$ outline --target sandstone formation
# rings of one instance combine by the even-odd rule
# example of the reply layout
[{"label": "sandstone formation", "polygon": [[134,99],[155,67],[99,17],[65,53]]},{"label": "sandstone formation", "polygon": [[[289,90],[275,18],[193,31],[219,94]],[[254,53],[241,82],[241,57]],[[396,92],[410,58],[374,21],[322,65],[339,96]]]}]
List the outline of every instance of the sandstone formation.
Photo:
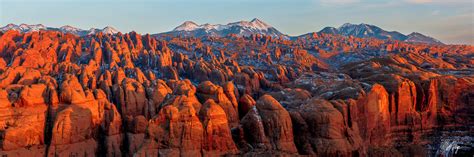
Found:
[{"label": "sandstone formation", "polygon": [[[349,37],[321,33],[305,35],[291,40],[262,35],[217,37],[213,36],[187,37],[141,35],[134,32],[111,34],[99,33],[82,37],[53,30],[22,33],[12,30],[0,33],[0,156],[241,156],[294,156],[299,155],[322,156],[427,156],[451,150],[441,150],[442,144],[459,136],[471,137],[474,124],[474,47],[457,45],[429,45],[408,43],[396,41]],[[473,152],[466,147],[459,152],[467,154]]]}]

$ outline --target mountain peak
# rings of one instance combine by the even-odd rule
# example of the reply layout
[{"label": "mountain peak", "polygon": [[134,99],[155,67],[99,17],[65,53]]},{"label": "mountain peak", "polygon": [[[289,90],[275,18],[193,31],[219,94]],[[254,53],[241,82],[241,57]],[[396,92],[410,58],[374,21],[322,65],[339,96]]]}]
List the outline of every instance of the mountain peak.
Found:
[{"label": "mountain peak", "polygon": [[270,28],[274,28],[273,27],[260,20],[256,18],[255,18],[250,21],[251,22],[247,21],[242,21],[230,23],[229,22],[228,26],[237,26],[244,27],[252,29],[266,31]]},{"label": "mountain peak", "polygon": [[327,27],[323,28],[320,32],[320,33],[331,34],[339,34],[339,30],[338,32],[339,29],[334,27]]},{"label": "mountain peak", "polygon": [[73,26],[69,25],[65,25],[63,26],[59,27],[61,28],[75,28]]},{"label": "mountain peak", "polygon": [[361,23],[359,24],[345,23],[337,28],[331,27],[327,27],[321,30],[320,33],[333,34],[337,34],[345,36],[352,36],[360,38],[375,38],[384,40],[388,39],[409,42],[421,43],[436,44],[442,44],[441,42],[431,37],[429,37],[417,32],[414,32],[408,35],[405,35],[396,31],[387,31],[377,26],[369,24]]},{"label": "mountain peak", "polygon": [[105,29],[109,30],[117,30],[113,27],[111,26],[107,26],[102,29],[107,30]]},{"label": "mountain peak", "polygon": [[43,30],[47,29],[44,25],[40,24],[30,25],[22,23],[23,24],[17,25],[13,24],[9,24],[6,26],[1,28],[2,31],[11,29],[16,30],[18,30],[22,32],[29,32]]},{"label": "mountain peak", "polygon": [[103,32],[105,34],[115,34],[119,32],[118,30],[111,26],[104,27],[103,29],[92,28],[88,30],[84,30],[79,28],[74,27],[70,25],[65,25],[58,28],[56,27],[47,27],[42,24],[35,24],[33,25],[25,24],[24,23],[19,25],[13,24],[8,24],[4,27],[0,27],[0,31],[16,30],[24,33],[29,32],[34,32],[42,30],[58,30],[64,33],[69,33],[77,35],[82,36],[90,34],[94,34],[99,32]]},{"label": "mountain peak", "polygon": [[338,29],[342,29],[341,28],[354,26],[356,24],[349,23],[345,23],[338,28]]},{"label": "mountain peak", "polygon": [[66,25],[62,26],[58,29],[63,30],[81,30],[78,28],[74,27],[70,25]]},{"label": "mountain peak", "polygon": [[422,35],[424,35],[418,32],[413,32],[408,35],[409,36]]},{"label": "mountain peak", "polygon": [[71,33],[73,34],[82,35],[82,32],[84,32],[84,30],[68,25],[63,25],[65,26],[61,26],[59,29],[61,32],[66,33]]},{"label": "mountain peak", "polygon": [[173,29],[173,31],[191,31],[199,27],[195,22],[191,21],[185,21],[184,23],[180,25]]},{"label": "mountain peak", "polygon": [[273,27],[267,24],[261,20],[257,18],[253,18],[255,19],[252,19],[250,23],[252,23],[254,27],[263,29],[267,29]]},{"label": "mountain peak", "polygon": [[357,24],[349,23],[345,23],[339,27],[337,28],[340,29],[355,27],[378,27],[370,24],[363,23]]},{"label": "mountain peak", "polygon": [[118,30],[111,26],[107,26],[103,28],[102,31],[104,34],[115,34],[119,32]]},{"label": "mountain peak", "polygon": [[261,20],[257,18],[253,18],[250,22],[263,22]]},{"label": "mountain peak", "polygon": [[435,44],[445,44],[440,41],[429,36],[424,35],[418,32],[413,32],[408,35],[407,36],[406,42],[418,43]]},{"label": "mountain peak", "polygon": [[211,24],[207,23],[205,24],[199,25],[191,21],[187,21],[173,29],[172,31],[163,33],[161,34],[171,34],[180,35],[197,36],[212,35],[221,36],[225,36],[229,34],[236,34],[242,36],[249,36],[252,34],[263,34],[275,37],[279,37],[283,34],[271,26],[267,24],[258,18],[255,18],[250,21],[245,21],[245,20],[234,22],[229,23],[224,25],[225,24]]}]

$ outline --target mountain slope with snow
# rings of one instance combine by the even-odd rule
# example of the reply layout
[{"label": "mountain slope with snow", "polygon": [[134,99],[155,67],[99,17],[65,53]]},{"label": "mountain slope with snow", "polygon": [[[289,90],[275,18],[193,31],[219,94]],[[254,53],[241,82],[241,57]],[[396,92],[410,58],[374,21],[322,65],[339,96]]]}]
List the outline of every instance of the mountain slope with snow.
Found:
[{"label": "mountain slope with snow", "polygon": [[13,24],[9,24],[5,26],[0,28],[0,32],[1,31],[16,30],[22,32],[28,32],[35,31],[44,30],[48,29],[43,25],[41,24],[31,25],[23,24],[17,25]]},{"label": "mountain slope with snow", "polygon": [[260,20],[256,18],[250,21],[241,21],[229,23],[225,25],[221,24],[205,24],[199,25],[191,21],[187,21],[173,29],[172,31],[167,32],[158,34],[158,35],[163,34],[168,34],[178,36],[193,36],[197,37],[209,35],[212,36],[217,36],[221,37],[226,36],[230,34],[235,34],[239,36],[249,36],[253,34],[261,34],[270,36],[275,37],[281,37],[285,35],[273,27]]},{"label": "mountain slope with snow", "polygon": [[115,34],[119,32],[118,30],[110,26],[108,26],[102,29],[94,28],[88,29],[90,30],[85,30],[68,25],[63,26],[58,28],[52,27],[47,27],[41,24],[31,25],[23,24],[17,25],[13,24],[9,24],[3,27],[0,27],[0,31],[5,32],[9,30],[16,30],[22,32],[22,33],[31,32],[43,30],[51,30],[60,31],[64,33],[69,33],[74,34],[79,36],[83,36],[97,33],[101,32],[105,34]]},{"label": "mountain slope with snow", "polygon": [[[223,37],[231,34],[235,34],[239,36],[249,36],[253,34],[260,34],[274,37],[275,38],[284,38],[289,39],[290,37],[282,33],[275,28],[256,18],[250,21],[241,21],[225,24],[210,24],[208,23],[199,25],[191,21],[187,21],[173,29],[172,31],[155,34],[156,36],[165,35],[202,37],[203,36],[214,36]],[[337,28],[333,27],[325,27],[318,33],[335,34],[346,36],[352,36],[360,38],[375,38],[385,40],[390,39],[414,43],[437,44],[444,44],[438,40],[420,33],[414,32],[408,35],[405,35],[396,31],[387,31],[377,26],[363,23],[359,24],[353,24],[347,23]],[[58,28],[52,27],[47,27],[41,24],[32,25],[24,24],[17,25],[15,24],[9,24],[3,27],[0,27],[0,31],[4,32],[10,30],[16,30],[24,33],[27,32],[31,32],[43,30],[53,30],[74,34],[79,36],[83,36],[95,34],[101,32],[105,34],[115,34],[120,32],[116,29],[109,26],[102,28],[104,29],[93,28],[86,30],[67,25]]]},{"label": "mountain slope with snow", "polygon": [[363,23],[359,24],[354,24],[346,23],[341,26],[337,28],[331,27],[326,27],[318,32],[320,33],[333,34],[337,34],[345,36],[352,36],[360,38],[374,38],[386,40],[386,39],[397,40],[401,41],[417,43],[436,44],[444,44],[441,42],[433,38],[424,35],[419,33],[412,33],[409,35],[405,35],[399,32],[395,31],[387,31],[381,28],[374,25],[366,24]]},{"label": "mountain slope with snow", "polygon": [[442,42],[438,40],[428,36],[422,34],[417,32],[412,32],[414,33],[409,34],[405,40],[406,42],[421,43],[428,43],[443,44]]}]

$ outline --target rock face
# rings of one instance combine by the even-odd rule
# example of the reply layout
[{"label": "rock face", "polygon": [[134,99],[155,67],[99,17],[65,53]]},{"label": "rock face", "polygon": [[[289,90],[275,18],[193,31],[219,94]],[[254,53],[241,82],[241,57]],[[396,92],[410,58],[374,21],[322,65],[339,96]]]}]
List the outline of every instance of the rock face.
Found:
[{"label": "rock face", "polygon": [[202,83],[197,87],[198,97],[201,101],[201,102],[209,100],[213,100],[218,103],[225,112],[229,122],[229,125],[231,128],[234,127],[238,124],[239,118],[238,119],[238,114],[237,103],[234,107],[234,105],[236,102],[236,98],[234,94],[233,85],[231,84],[226,86],[226,93],[222,87],[215,85],[211,82],[210,81],[206,81]]},{"label": "rock face", "polygon": [[[102,155],[115,156],[121,154],[119,143],[122,141],[121,132],[121,127],[122,123],[120,115],[114,105],[109,103],[105,98],[105,93],[101,90],[96,90],[92,96],[91,92],[90,99],[77,104],[60,104],[65,105],[63,109],[54,115],[55,118],[52,127],[51,138],[51,142],[48,148],[48,156],[72,156],[77,155],[81,156],[96,155],[101,148],[103,150]],[[96,136],[104,136],[101,141],[97,141]]]},{"label": "rock face", "polygon": [[222,108],[211,99],[209,99],[203,106],[199,114],[200,118],[203,123],[204,131],[204,136],[203,149],[205,150],[203,153],[204,156],[214,155],[218,156],[228,154],[234,154],[238,152],[237,147],[233,141],[228,123],[226,114]]},{"label": "rock face", "polygon": [[239,100],[239,107],[238,111],[239,111],[240,118],[244,117],[256,104],[256,102],[250,95],[244,94]]},{"label": "rock face", "polygon": [[[292,112],[292,118],[295,124],[296,135],[304,135],[306,136],[301,136],[296,139],[300,150],[306,154],[315,155],[346,156],[352,156],[364,153],[362,147],[361,140],[357,130],[353,129],[345,120],[344,114],[328,101],[320,99],[313,99],[304,104],[300,105],[296,110]],[[323,145],[325,147],[317,147]]]},{"label": "rock face", "polygon": [[92,120],[92,113],[85,108],[79,105],[72,105],[63,110],[57,114],[55,122],[53,126],[53,130],[52,135],[51,144],[48,151],[49,155],[54,156],[63,156],[86,155],[94,155],[98,148],[96,141],[92,137],[93,128],[94,128]]},{"label": "rock face", "polygon": [[377,146],[386,146],[388,141],[384,139],[388,138],[390,131],[390,122],[389,101],[389,97],[387,92],[383,86],[378,84],[374,84],[371,89],[364,98],[358,100],[357,105],[357,116],[356,120],[358,125],[361,138],[363,138],[366,144]]},{"label": "rock face", "polygon": [[[431,45],[313,33],[291,40],[262,35],[241,36],[230,34],[223,36],[184,37],[140,35],[134,32],[113,34],[99,33],[83,36],[77,36],[53,30],[42,30],[23,33],[12,30],[0,33],[0,156],[245,156],[433,156],[441,153],[459,155],[469,154],[465,139],[470,139],[474,120],[474,64],[472,46],[441,45]],[[457,154],[450,148],[443,147],[451,142],[464,149]]]},{"label": "rock face", "polygon": [[201,152],[204,136],[204,131],[203,126],[199,119],[193,106],[188,103],[183,103],[181,106],[177,107],[170,105],[163,108],[157,116],[150,123],[147,130],[147,133],[144,144],[139,148],[135,155],[142,156],[152,155],[183,156],[202,156]]},{"label": "rock face", "polygon": [[[38,99],[37,95],[46,92],[43,84],[30,87],[24,86],[22,90],[23,91],[18,101],[20,103],[13,105],[8,99],[7,92],[4,90],[0,90],[0,102],[2,103],[1,112],[1,118],[0,123],[2,139],[1,142],[1,149],[0,154],[10,156],[26,156],[43,155],[45,154],[44,145],[45,145],[44,130],[47,119],[47,113],[48,107],[43,98]],[[20,89],[23,87],[15,87]],[[32,147],[29,149],[26,147]],[[31,93],[36,92],[38,93]]]},{"label": "rock face", "polygon": [[267,136],[271,145],[272,149],[279,150],[284,152],[293,153],[297,153],[296,148],[293,141],[293,129],[290,116],[288,112],[278,103],[279,102],[269,95],[263,95],[257,102],[256,107],[259,112],[261,119],[263,125],[265,129],[265,133]]},{"label": "rock face", "polygon": [[243,127],[245,132],[246,138],[251,146],[264,151],[273,151],[278,153],[289,154],[293,154],[297,153],[297,151],[293,139],[293,127],[291,121],[290,115],[272,96],[268,95],[264,95],[258,100],[256,105],[250,109],[247,113],[242,119],[241,123]]}]

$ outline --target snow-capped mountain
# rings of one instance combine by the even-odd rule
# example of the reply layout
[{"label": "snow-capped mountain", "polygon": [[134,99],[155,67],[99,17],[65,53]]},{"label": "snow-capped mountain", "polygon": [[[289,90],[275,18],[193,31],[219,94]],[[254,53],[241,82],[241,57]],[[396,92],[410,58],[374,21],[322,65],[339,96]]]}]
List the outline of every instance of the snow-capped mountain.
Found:
[{"label": "snow-capped mountain", "polygon": [[60,31],[64,33],[69,33],[74,34],[79,36],[83,36],[96,33],[101,32],[105,34],[115,34],[119,32],[119,31],[114,28],[110,26],[108,26],[102,29],[94,28],[88,29],[90,30],[85,30],[68,25],[63,26],[58,28],[51,27],[47,27],[41,24],[31,25],[24,24],[18,25],[13,24],[9,24],[5,26],[0,28],[0,31],[4,32],[10,30],[16,30],[24,33],[29,32],[44,30],[55,30]]},{"label": "snow-capped mountain", "polygon": [[323,28],[320,32],[320,33],[331,34],[339,34],[339,30],[337,28],[331,27],[327,27]]},{"label": "snow-capped mountain", "polygon": [[84,30],[68,25],[66,25],[61,27],[60,26],[59,30],[65,32],[79,32]]},{"label": "snow-capped mountain", "polygon": [[422,34],[417,32],[412,32],[414,33],[409,34],[405,40],[406,42],[421,43],[430,43],[439,44],[443,44],[442,42],[438,40],[428,36]]},{"label": "snow-capped mountain", "polygon": [[191,21],[185,21],[185,22],[174,29],[172,30],[175,31],[191,31],[195,30],[199,28],[199,27],[200,26],[195,23]]},{"label": "snow-capped mountain", "polygon": [[116,34],[120,32],[116,29],[110,26],[108,26],[106,27],[101,30],[100,31],[105,34]]},{"label": "snow-capped mountain", "polygon": [[331,27],[327,27],[321,30],[319,33],[333,34],[337,34],[347,36],[352,36],[362,38],[371,38],[384,39],[382,40],[388,39],[404,41],[409,42],[423,43],[432,44],[442,44],[440,41],[426,36],[419,33],[413,33],[408,36],[396,31],[387,31],[379,27],[373,25],[361,23],[362,24],[354,24],[346,23],[341,26],[337,28]]},{"label": "snow-capped mountain", "polygon": [[389,32],[382,29],[376,26],[367,24],[354,24],[346,23],[341,26],[337,28],[331,27],[327,27],[320,31],[320,33],[334,34],[338,34],[346,36],[352,36],[362,38],[367,38],[371,37],[381,39],[383,39],[405,40],[406,36],[398,32],[394,31]]},{"label": "snow-capped mountain", "polygon": [[[173,29],[172,31],[156,34],[155,35],[193,36],[195,37],[208,36],[218,36],[222,37],[231,34],[235,34],[239,36],[249,36],[253,34],[261,34],[271,36],[275,38],[283,37],[284,38],[289,39],[290,37],[282,33],[273,27],[256,18],[250,21],[241,21],[225,24],[205,24],[199,25],[191,21],[187,21]],[[345,36],[352,36],[362,38],[374,38],[386,40],[387,39],[416,43],[437,44],[444,44],[438,40],[420,33],[414,32],[408,35],[405,35],[396,31],[387,31],[379,27],[373,25],[361,23],[362,24],[353,24],[347,23],[337,28],[333,27],[325,27],[318,33],[333,34],[337,34]],[[16,30],[22,32],[28,32],[44,30],[55,30],[80,36],[84,36],[94,34],[101,32],[105,34],[115,34],[119,32],[118,30],[110,26],[104,27],[103,29],[93,28],[86,30],[67,25],[58,28],[52,27],[47,27],[41,24],[32,25],[24,24],[17,25],[15,24],[9,24],[3,27],[0,27],[0,31],[4,32],[10,30]]]},{"label": "snow-capped mountain", "polygon": [[249,36],[252,34],[261,34],[268,35],[274,37],[281,37],[285,35],[273,27],[260,20],[256,18],[250,21],[241,21],[229,23],[225,25],[221,24],[205,24],[199,25],[191,21],[187,21],[173,29],[173,30],[169,32],[161,33],[162,34],[180,35],[189,36],[193,36],[198,37],[207,35],[214,36],[226,36],[230,34],[235,34],[241,36]]},{"label": "snow-capped mountain", "polygon": [[60,26],[59,31],[60,31],[64,33],[68,33],[75,34],[81,36],[87,35],[89,32],[90,31],[80,29],[72,26],[66,25],[61,27]]},{"label": "snow-capped mountain", "polygon": [[87,31],[87,35],[95,34],[101,32],[104,34],[115,34],[120,32],[114,28],[110,26],[106,26],[108,27],[102,28],[104,29],[92,28]]},{"label": "snow-capped mountain", "polygon": [[26,32],[37,31],[41,30],[45,30],[47,29],[44,25],[40,24],[32,25],[23,24],[17,25],[13,24],[9,24],[5,26],[0,28],[0,31],[17,30],[17,31]]}]

